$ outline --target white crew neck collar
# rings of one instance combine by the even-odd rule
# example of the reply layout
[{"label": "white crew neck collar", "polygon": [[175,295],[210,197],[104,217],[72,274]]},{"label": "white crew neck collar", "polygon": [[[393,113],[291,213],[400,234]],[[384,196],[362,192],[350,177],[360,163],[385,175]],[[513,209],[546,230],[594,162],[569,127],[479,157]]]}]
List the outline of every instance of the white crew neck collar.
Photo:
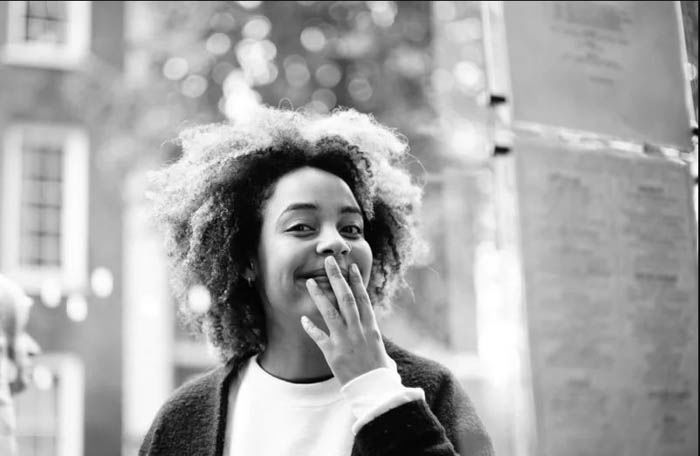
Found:
[{"label": "white crew neck collar", "polygon": [[269,400],[280,399],[285,405],[300,406],[324,406],[342,400],[340,393],[341,386],[339,381],[334,377],[323,381],[311,383],[294,383],[280,379],[266,372],[258,363],[258,356],[256,355],[250,358],[246,364],[244,374],[257,391]]}]

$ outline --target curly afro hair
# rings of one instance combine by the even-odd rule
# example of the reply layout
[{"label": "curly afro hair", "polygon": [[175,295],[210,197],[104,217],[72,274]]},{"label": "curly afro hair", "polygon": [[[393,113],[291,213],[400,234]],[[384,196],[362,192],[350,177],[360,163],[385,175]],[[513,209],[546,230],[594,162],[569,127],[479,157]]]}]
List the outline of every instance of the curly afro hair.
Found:
[{"label": "curly afro hair", "polygon": [[[189,328],[206,335],[224,361],[236,354],[258,353],[264,349],[266,342],[264,318],[261,301],[255,289],[248,286],[244,273],[257,248],[262,224],[262,210],[278,179],[293,170],[308,166],[335,174],[348,184],[362,210],[365,224],[365,235],[374,257],[368,291],[375,307],[386,308],[399,286],[405,284],[404,275],[422,244],[417,234],[415,215],[420,205],[421,189],[413,183],[403,164],[409,150],[404,138],[378,123],[370,116],[350,109],[338,110],[326,116],[261,106],[244,119],[190,128],[178,135],[183,154],[176,162],[152,174],[152,186],[149,197],[153,202],[156,221],[164,228],[175,296],[180,303],[180,317]],[[188,289],[196,285],[205,285],[211,296],[211,305],[205,313],[194,312],[187,304]]]}]

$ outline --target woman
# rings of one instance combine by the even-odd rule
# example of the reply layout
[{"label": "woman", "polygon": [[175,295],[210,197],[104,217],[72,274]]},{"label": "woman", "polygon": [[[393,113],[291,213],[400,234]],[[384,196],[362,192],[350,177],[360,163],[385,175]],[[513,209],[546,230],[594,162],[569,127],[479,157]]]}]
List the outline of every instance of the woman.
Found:
[{"label": "woman", "polygon": [[373,309],[387,306],[412,259],[417,243],[414,216],[421,194],[400,165],[408,147],[402,139],[367,116],[348,109],[323,117],[262,107],[248,117],[226,125],[212,125],[189,130],[181,135],[183,157],[156,175],[154,196],[159,220],[165,224],[177,295],[184,300],[189,287],[203,283],[212,295],[212,305],[204,316],[183,308],[186,322],[204,331],[217,349],[225,365],[179,388],[159,412],[141,447],[140,455],[328,455],[349,456],[388,455],[492,455],[491,443],[468,398],[445,367],[411,354],[381,338]]}]

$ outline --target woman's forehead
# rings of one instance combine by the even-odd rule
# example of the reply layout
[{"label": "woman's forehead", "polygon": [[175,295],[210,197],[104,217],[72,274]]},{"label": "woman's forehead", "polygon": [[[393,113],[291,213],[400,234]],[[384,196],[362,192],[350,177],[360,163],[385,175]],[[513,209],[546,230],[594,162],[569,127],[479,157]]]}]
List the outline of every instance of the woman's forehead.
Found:
[{"label": "woman's forehead", "polygon": [[281,177],[276,184],[273,192],[266,205],[266,211],[271,215],[279,215],[283,212],[290,210],[305,210],[344,209],[343,212],[351,212],[349,208],[359,209],[359,206],[348,184],[339,177],[331,173],[316,168],[304,167],[291,172]]}]

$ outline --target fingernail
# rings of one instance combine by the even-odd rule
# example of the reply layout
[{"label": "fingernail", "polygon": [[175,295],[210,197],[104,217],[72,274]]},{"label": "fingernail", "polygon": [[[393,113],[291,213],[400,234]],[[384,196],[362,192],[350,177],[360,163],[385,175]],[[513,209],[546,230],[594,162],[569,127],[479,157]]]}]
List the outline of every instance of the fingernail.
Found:
[{"label": "fingernail", "polygon": [[337,264],[333,256],[327,256],[325,260],[326,264],[330,267],[337,267]]},{"label": "fingernail", "polygon": [[309,320],[305,315],[301,317],[301,322],[304,327],[309,327]]},{"label": "fingernail", "polygon": [[357,264],[353,263],[351,267],[354,273],[358,276],[360,276],[360,272],[358,267]]},{"label": "fingernail", "polygon": [[318,287],[317,286],[317,284],[313,278],[308,278],[306,282],[307,287],[314,288]]}]

